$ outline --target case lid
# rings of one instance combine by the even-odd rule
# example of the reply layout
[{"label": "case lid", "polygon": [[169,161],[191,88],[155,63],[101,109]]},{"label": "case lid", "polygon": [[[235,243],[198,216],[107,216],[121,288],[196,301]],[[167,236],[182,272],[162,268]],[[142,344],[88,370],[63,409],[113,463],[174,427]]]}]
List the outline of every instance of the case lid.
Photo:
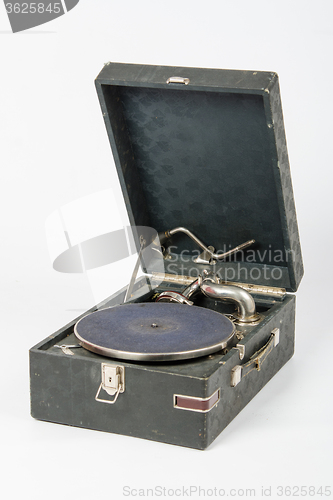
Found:
[{"label": "case lid", "polygon": [[[256,243],[246,250],[216,264],[215,269],[223,279],[285,288],[290,291],[296,291],[303,274],[303,269],[277,75],[270,72],[261,72],[106,63],[96,80],[96,86],[131,224],[135,226],[150,226],[160,233],[181,226],[186,227],[207,245],[213,245],[217,251],[224,252],[250,239],[255,239]],[[184,235],[174,235],[172,239],[171,257],[167,272],[194,275],[202,265],[193,263],[188,252],[200,253],[197,246]]]}]

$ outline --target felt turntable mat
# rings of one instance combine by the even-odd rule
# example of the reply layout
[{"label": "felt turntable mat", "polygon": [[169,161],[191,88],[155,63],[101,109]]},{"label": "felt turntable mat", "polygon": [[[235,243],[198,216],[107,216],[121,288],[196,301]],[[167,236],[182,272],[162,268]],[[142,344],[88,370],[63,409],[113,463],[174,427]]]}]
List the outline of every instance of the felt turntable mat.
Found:
[{"label": "felt turntable mat", "polygon": [[75,334],[82,346],[91,351],[111,357],[134,360],[143,360],[150,361],[184,359],[206,355],[224,348],[233,336],[234,326],[232,322],[220,313],[200,307],[169,303],[142,303],[138,304],[127,304],[109,308],[92,313],[79,320],[75,327]]}]

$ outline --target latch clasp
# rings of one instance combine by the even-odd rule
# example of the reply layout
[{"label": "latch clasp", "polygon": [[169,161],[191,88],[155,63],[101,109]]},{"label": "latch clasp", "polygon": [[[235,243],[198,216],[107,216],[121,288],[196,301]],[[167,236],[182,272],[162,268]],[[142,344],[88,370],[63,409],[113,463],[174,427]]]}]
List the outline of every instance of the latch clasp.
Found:
[{"label": "latch clasp", "polygon": [[[95,397],[96,401],[110,404],[114,404],[117,400],[119,394],[125,392],[125,369],[123,366],[115,365],[109,365],[105,363],[102,363],[101,368],[101,376],[102,380]],[[99,396],[101,389],[102,389],[112,396],[115,395],[115,396],[112,400],[104,399],[100,399]]]},{"label": "latch clasp", "polygon": [[190,79],[188,78],[181,77],[177,76],[172,76],[174,77],[169,77],[166,82],[168,84],[172,83],[188,85],[190,83]]}]

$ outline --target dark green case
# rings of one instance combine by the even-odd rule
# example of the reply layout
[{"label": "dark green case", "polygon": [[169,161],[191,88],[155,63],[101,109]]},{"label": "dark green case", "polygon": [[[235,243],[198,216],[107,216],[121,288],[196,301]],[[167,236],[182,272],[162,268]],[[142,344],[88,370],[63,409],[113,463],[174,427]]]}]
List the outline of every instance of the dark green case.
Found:
[{"label": "dark green case", "polygon": [[[77,343],[73,331],[76,320],[30,350],[31,384],[31,414],[38,419],[128,435],[201,449],[206,448],[241,410],[293,355],[294,341],[295,296],[291,292],[296,291],[303,273],[303,269],[281,107],[278,80],[276,73],[118,64],[107,63],[96,80],[96,86],[131,224],[135,226],[149,226],[159,232],[179,226],[186,226],[208,245],[228,249],[254,237],[256,247],[216,265],[214,269],[222,279],[247,284],[264,319],[250,330],[238,330],[233,347],[227,351],[191,360],[163,363],[124,362],[98,355],[80,348],[69,356],[55,345]],[[170,242],[178,248],[166,263],[166,277],[156,290],[182,290],[186,281],[208,266],[194,263],[187,257],[196,249],[188,238],[174,238]],[[121,370],[124,381],[124,391],[119,393],[114,404],[106,403],[113,400],[101,387],[102,364]],[[202,298],[201,305],[226,313],[230,312],[230,305]],[[122,290],[107,301],[105,305],[119,304],[126,293]],[[140,280],[135,289],[144,285]]]}]

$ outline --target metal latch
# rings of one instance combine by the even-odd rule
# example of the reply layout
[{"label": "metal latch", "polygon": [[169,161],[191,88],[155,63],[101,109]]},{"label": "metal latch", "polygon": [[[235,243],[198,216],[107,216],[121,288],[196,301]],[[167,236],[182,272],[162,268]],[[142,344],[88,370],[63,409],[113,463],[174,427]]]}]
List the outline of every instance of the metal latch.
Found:
[{"label": "metal latch", "polygon": [[[102,362],[101,369],[101,378],[102,380],[95,397],[96,401],[110,404],[114,404],[117,400],[119,393],[123,393],[125,390],[125,369],[123,366],[115,365],[109,365]],[[102,389],[112,396],[115,395],[115,396],[112,400],[104,399],[100,399],[99,396],[101,389]]]},{"label": "metal latch", "polygon": [[177,76],[173,76],[173,77],[168,78],[166,82],[168,84],[172,83],[188,85],[190,82],[189,78],[186,78]]}]

